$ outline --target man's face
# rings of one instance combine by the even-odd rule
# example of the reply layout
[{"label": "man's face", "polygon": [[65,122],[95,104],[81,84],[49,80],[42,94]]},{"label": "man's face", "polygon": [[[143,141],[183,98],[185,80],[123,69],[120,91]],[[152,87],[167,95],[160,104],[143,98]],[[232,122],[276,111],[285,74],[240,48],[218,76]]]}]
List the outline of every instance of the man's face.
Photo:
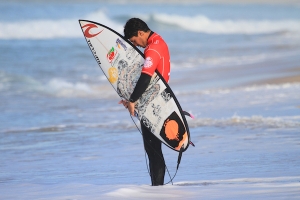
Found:
[{"label": "man's face", "polygon": [[147,46],[147,38],[145,38],[145,32],[141,31],[138,31],[138,32],[137,36],[134,36],[129,39],[135,47],[136,46],[144,48]]}]

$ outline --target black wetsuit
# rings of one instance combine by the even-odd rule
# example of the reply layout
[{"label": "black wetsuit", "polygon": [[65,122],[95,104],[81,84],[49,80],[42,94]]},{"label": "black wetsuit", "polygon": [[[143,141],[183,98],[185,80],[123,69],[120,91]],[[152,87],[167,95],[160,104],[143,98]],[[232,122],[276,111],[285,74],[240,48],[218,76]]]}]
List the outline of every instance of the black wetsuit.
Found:
[{"label": "black wetsuit", "polygon": [[153,134],[141,123],[141,125],[143,136],[145,150],[148,156],[149,160],[150,175],[151,177],[152,186],[163,185],[164,183],[165,167],[165,163],[164,158],[162,152],[162,148],[161,150],[162,145],[161,141]]}]

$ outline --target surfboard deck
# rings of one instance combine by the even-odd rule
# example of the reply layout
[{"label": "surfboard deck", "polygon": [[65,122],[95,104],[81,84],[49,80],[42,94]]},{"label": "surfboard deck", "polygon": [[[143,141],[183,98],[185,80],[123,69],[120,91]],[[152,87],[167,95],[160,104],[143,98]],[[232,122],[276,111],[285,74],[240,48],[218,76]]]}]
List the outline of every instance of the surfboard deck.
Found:
[{"label": "surfboard deck", "polygon": [[[112,86],[122,99],[128,100],[130,97],[140,76],[144,61],[144,54],[130,42],[127,40],[120,34],[114,30],[106,26],[99,23],[87,20],[79,20],[79,23],[87,43],[97,63]],[[169,86],[158,72],[157,70],[153,75],[147,89],[136,103],[135,110],[136,115],[141,122],[159,139],[167,146],[173,150],[183,152],[188,148],[190,141],[190,134],[187,122],[181,107],[177,99]]]}]

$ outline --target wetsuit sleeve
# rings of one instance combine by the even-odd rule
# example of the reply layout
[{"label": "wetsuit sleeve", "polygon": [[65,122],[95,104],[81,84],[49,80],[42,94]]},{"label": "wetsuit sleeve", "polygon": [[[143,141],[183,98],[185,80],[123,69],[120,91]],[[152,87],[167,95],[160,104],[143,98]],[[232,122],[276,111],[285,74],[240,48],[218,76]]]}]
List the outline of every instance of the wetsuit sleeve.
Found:
[{"label": "wetsuit sleeve", "polygon": [[135,102],[136,101],[140,98],[147,88],[150,82],[151,78],[151,76],[147,74],[143,73],[141,73],[141,75],[137,82],[136,86],[133,92],[130,97],[129,101],[131,102]]}]

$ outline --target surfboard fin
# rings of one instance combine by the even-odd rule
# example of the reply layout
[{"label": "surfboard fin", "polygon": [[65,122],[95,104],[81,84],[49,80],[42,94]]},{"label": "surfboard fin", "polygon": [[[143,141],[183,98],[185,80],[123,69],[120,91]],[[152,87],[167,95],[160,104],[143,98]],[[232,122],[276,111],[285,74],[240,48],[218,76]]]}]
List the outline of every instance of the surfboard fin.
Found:
[{"label": "surfboard fin", "polygon": [[190,118],[194,119],[195,117],[191,114],[186,111],[183,111],[183,114],[190,117]]},{"label": "surfboard fin", "polygon": [[190,140],[190,144],[194,147],[195,147],[194,143],[191,141]]},{"label": "surfboard fin", "polygon": [[[194,116],[186,111],[183,111],[183,114],[192,118],[192,119],[196,118]],[[194,143],[190,141],[189,144],[190,144],[194,147],[195,147]]]}]

